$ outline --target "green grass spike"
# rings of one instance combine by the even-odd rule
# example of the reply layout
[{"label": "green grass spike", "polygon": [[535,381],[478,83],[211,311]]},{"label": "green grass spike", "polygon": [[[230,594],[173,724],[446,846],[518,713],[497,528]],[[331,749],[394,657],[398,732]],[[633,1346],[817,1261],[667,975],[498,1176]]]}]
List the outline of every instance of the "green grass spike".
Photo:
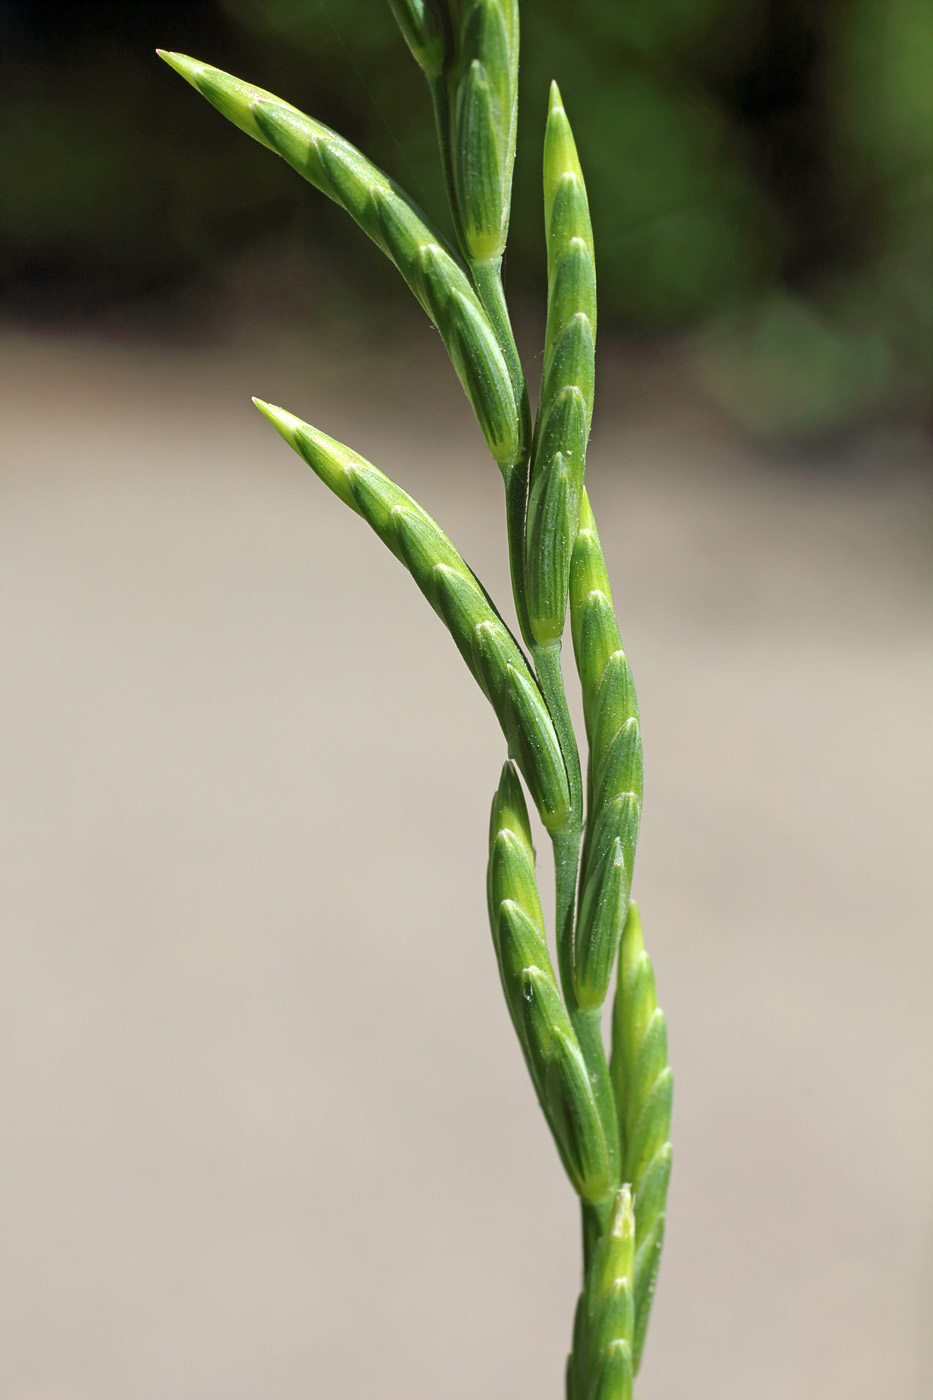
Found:
[{"label": "green grass spike", "polygon": [[575,1320],[573,1350],[568,1362],[568,1400],[599,1394],[609,1400],[631,1400],[634,1311],[635,1225],[631,1188],[625,1183],[616,1194],[607,1224],[595,1248],[587,1270]]},{"label": "green grass spike", "polygon": [[[592,417],[595,379],[596,295],[593,238],[585,188],[573,138],[556,83],[552,84],[544,150],[544,188],[548,265],[548,305],[541,401],[535,426],[526,535],[526,584],[530,625],[536,644],[547,645],[561,639],[567,610],[571,553],[578,529],[587,445]],[[540,549],[539,540],[544,533],[559,536],[548,554]]]},{"label": "green grass spike", "polygon": [[568,1176],[583,1201],[602,1202],[609,1188],[610,1159],[590,1081],[573,1028],[560,996],[548,949],[534,870],[535,859],[526,804],[514,766],[506,762],[491,809],[487,889],[490,923],[506,1002],[537,1094]]},{"label": "green grass spike", "polygon": [[[549,288],[548,321],[545,334],[545,355],[544,378],[548,380],[563,331],[572,318],[579,315],[586,317],[594,344],[597,330],[597,315],[594,241],[585,184],[572,132],[557,84],[552,82],[544,148],[544,196]],[[578,367],[585,378],[590,372],[584,363]]]},{"label": "green grass spike", "polygon": [[183,55],[163,53],[162,57],[236,126],[278,154],[319,190],[344,208],[394,263],[438,329],[470,401],[494,459],[504,470],[521,457],[521,410],[499,342],[466,272],[446,247],[445,241],[401,188],[348,141],[288,103],[215,68]]},{"label": "green grass spike", "polygon": [[569,804],[567,778],[560,747],[546,706],[521,651],[468,566],[436,523],[411,497],[363,458],[284,410],[255,399],[256,404],[284,438],[341,500],[364,518],[411,573],[422,592],[447,625],[462,656],[490,700],[547,829],[559,829],[566,820]]},{"label": "green grass spike", "polygon": [[472,264],[498,263],[503,256],[508,230],[517,125],[519,30],[517,0],[464,0],[461,9],[458,60],[452,77],[451,106],[452,117],[451,162],[453,189],[464,253]]},{"label": "green grass spike", "polygon": [[[441,619],[496,715],[510,752],[491,808],[487,888],[490,928],[508,1011],[560,1160],[581,1201],[584,1272],[566,1373],[566,1400],[629,1400],[644,1344],[665,1230],[672,1089],[666,1031],[631,889],[642,802],[643,763],[636,691],[622,645],[599,541],[583,480],[593,409],[597,319],[594,245],[586,189],[570,124],[556,83],[551,87],[543,157],[547,308],[539,411],[532,429],[527,387],[502,284],[516,142],[519,40],[519,0],[388,0],[396,21],[430,88],[456,241],[452,248],[402,188],[345,139],[273,94],[189,57],[163,52],[165,60],[235,125],[280,157],[351,216],[396,267],[440,334],[503,478],[512,589],[519,625],[536,672],[485,591],[443,532],[415,501],[363,458],[283,410],[255,400],[279,432],[341,500],[362,517],[406,568]],[[558,982],[547,945],[528,812],[520,772],[554,845]],[[568,607],[589,747],[585,807],[577,740],[567,703],[560,654]],[[618,968],[609,1061],[603,1038],[603,1008],[614,966]]]},{"label": "green grass spike", "polygon": [[636,1223],[634,1284],[635,1318],[633,1342],[633,1368],[637,1372],[644,1344],[659,1264],[665,1224],[666,1199],[672,1159],[670,1132],[672,1100],[672,1075],[668,1064],[666,1022],[658,1006],[652,965],[644,949],[640,917],[635,903],[631,903],[620,946],[618,982],[613,1010],[611,1068],[623,1142],[623,1173],[633,1190]]},{"label": "green grass spike", "polygon": [[590,743],[587,826],[582,852],[577,926],[574,943],[574,971],[576,992],[583,1006],[598,1007],[606,997],[628,907],[642,807],[643,761],[636,695],[613,609],[607,574],[589,501],[584,490],[570,573],[570,613],[576,663],[581,680],[585,723]]}]

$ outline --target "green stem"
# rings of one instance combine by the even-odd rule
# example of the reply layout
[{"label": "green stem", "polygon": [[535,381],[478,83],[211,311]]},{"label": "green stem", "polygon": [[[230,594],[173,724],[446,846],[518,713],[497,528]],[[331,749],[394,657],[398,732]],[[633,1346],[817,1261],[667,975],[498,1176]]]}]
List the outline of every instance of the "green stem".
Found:
[{"label": "green stem", "polygon": [[527,645],[533,645],[525,595],[525,579],[524,539],[528,481],[528,464],[526,458],[501,468],[505,486],[507,536],[513,596],[521,635]]},{"label": "green stem", "polygon": [[521,440],[523,455],[527,454],[530,438],[530,411],[525,376],[517,348],[505,297],[501,274],[502,256],[488,261],[470,261],[470,268],[477,293],[489,319],[505,359],[516,400],[521,406],[522,419],[521,428]]}]

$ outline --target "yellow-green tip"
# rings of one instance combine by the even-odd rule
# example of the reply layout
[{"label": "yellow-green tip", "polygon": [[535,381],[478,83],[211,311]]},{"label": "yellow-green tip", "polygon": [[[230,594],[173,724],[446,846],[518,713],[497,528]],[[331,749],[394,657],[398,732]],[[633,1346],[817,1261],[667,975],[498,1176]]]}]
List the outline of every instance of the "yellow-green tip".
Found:
[{"label": "yellow-green tip", "polygon": [[546,216],[546,228],[550,227],[553,205],[560,181],[569,175],[579,180],[582,188],[582,173],[570,125],[557,83],[553,82],[551,86],[548,115],[545,131],[544,154],[544,185]]},{"label": "yellow-green tip", "polygon": [[273,425],[284,439],[297,450],[297,438],[299,430],[305,427],[303,421],[296,416],[281,408],[263,401],[257,397],[253,397],[252,401],[259,410]]},{"label": "yellow-green tip", "polygon": [[270,101],[286,107],[291,106],[269,92],[235,77],[211,65],[179,53],[157,50],[160,57],[214,106],[219,112],[240,129],[268,148],[274,149],[257,122],[251,105],[258,101]]},{"label": "yellow-green tip", "polygon": [[158,56],[196,88],[198,76],[209,69],[209,65],[185,55],[171,51],[156,49]]},{"label": "yellow-green tip", "polygon": [[352,451],[288,411],[254,397],[253,402],[259,410],[273,425],[282,437],[302,458],[337,496],[359,514],[359,507],[352,494],[351,480],[355,472],[368,465]]}]

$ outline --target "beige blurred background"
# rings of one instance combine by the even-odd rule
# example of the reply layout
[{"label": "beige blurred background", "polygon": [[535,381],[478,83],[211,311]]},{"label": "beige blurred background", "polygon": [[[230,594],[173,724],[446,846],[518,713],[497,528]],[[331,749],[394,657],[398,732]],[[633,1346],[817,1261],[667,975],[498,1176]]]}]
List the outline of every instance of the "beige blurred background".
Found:
[{"label": "beige blurred background", "polygon": [[[248,403],[251,391],[283,403],[373,457],[436,514],[498,597],[507,589],[498,479],[431,333],[383,346],[335,324],[326,339],[239,321],[216,344],[184,345],[7,329],[0,341],[2,459],[3,819],[0,955],[0,1397],[4,1400],[252,1400],[256,1397],[557,1398],[578,1277],[577,1215],[535,1102],[502,1003],[483,910],[485,827],[503,747],[493,718],[443,630],[397,563],[286,448]],[[676,1079],[675,1158],[668,1240],[639,1397],[652,1400],[917,1400],[931,1394],[931,1007],[929,474],[923,435],[909,422],[878,423],[821,460],[751,448],[687,391],[672,361],[605,346],[590,479],[644,713],[648,800],[636,883],[669,1023]]]},{"label": "beige blurred background", "polygon": [[[435,513],[500,602],[509,596],[500,483],[440,345],[378,253],[323,199],[215,114],[152,56],[155,44],[192,52],[284,94],[356,140],[437,214],[443,199],[427,101],[383,0],[5,0],[0,5],[0,1309],[0,1400],[560,1400],[579,1272],[578,1220],[503,1007],[484,911],[486,826],[504,746],[493,717],[442,628],[397,562],[285,446],[249,404],[252,393],[286,406],[370,457]],[[525,6],[518,164],[507,283],[530,383],[538,380],[544,279],[538,167],[547,81],[559,77],[590,185],[601,283],[599,392],[588,478],[641,701],[648,776],[636,886],[669,1026],[677,1096],[668,1238],[638,1400],[931,1400],[933,1389],[933,822],[931,512],[933,12],[922,0],[540,0]]]}]

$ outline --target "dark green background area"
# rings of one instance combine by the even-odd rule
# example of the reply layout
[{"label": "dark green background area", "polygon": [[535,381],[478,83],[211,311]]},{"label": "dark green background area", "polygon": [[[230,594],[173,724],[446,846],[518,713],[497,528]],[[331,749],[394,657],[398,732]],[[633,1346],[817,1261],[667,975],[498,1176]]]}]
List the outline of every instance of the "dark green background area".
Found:
[{"label": "dark green background area", "polygon": [[[931,244],[933,194],[933,11],[925,0],[561,0],[535,0],[524,13],[521,122],[507,276],[514,297],[539,297],[544,282],[539,161],[548,82],[557,76],[576,134],[592,199],[603,324],[631,334],[703,330],[696,345],[707,383],[746,425],[767,433],[828,427],[872,405],[915,402],[925,394],[933,338]],[[0,301],[13,315],[79,313],[208,284],[229,260],[300,245],[331,265],[336,285],[371,300],[390,295],[390,275],[362,239],[348,236],[343,215],[197,100],[153,55],[155,44],[190,52],[278,92],[356,141],[443,221],[444,199],[426,92],[383,0],[228,0],[123,4],[0,1]]]}]

